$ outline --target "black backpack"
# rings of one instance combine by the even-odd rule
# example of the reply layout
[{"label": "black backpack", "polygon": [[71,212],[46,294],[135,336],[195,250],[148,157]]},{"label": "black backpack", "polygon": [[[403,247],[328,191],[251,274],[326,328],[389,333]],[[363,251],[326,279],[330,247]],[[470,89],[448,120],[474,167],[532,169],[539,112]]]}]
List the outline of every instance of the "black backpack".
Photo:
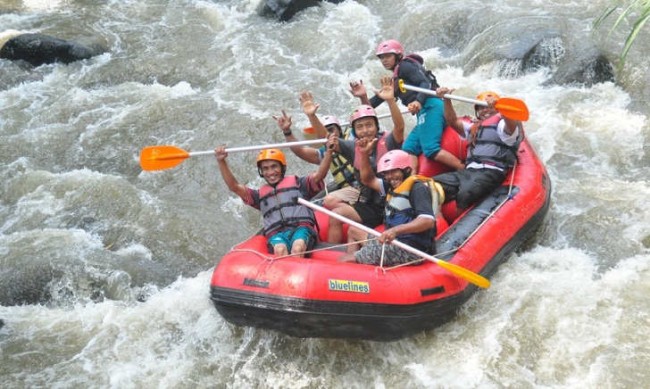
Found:
[{"label": "black backpack", "polygon": [[[404,56],[402,60],[407,60],[418,65],[427,78],[430,82],[430,89],[435,90],[441,85],[439,85],[435,76],[432,72],[424,67],[424,59],[418,54],[412,53]],[[398,77],[399,71],[399,63],[394,70],[394,77]]]}]

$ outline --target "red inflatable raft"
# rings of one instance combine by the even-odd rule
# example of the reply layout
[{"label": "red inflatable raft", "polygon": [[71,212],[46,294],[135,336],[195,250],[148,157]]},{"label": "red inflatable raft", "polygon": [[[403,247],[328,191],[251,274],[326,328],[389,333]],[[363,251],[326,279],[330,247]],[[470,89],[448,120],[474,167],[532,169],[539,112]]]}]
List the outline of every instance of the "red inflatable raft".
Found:
[{"label": "red inflatable raft", "polygon": [[[341,263],[337,261],[344,253],[344,248],[320,243],[309,258],[276,258],[267,253],[265,237],[256,235],[233,248],[215,267],[211,281],[211,298],[219,313],[228,321],[236,325],[273,329],[296,337],[356,338],[385,341],[394,340],[436,327],[451,318],[461,306],[478,288],[430,261],[417,265],[388,268],[350,263]],[[518,163],[508,176],[502,186],[456,219],[454,203],[446,204],[438,221],[437,257],[487,277],[519,247],[531,237],[543,221],[549,206],[551,185],[546,171],[529,142],[524,139],[518,153]],[[464,158],[465,146],[453,130],[446,129],[443,140],[443,147]],[[420,173],[431,175],[441,172],[440,166],[422,159]],[[317,211],[321,240],[327,236],[327,216]]]}]

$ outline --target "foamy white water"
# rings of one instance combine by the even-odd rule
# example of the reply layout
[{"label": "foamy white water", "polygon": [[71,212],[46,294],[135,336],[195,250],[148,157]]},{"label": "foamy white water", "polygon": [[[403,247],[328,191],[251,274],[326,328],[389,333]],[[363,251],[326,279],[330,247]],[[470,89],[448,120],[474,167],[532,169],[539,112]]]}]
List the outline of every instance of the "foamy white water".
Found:
[{"label": "foamy white water", "polygon": [[[503,64],[483,41],[524,45],[527,32],[542,35],[541,24],[562,38],[568,63],[583,57],[579,49],[592,44],[614,60],[624,40],[624,32],[591,31],[591,23],[609,1],[559,3],[507,1],[490,5],[474,0],[459,2],[408,1],[404,2],[352,1],[309,9],[283,24],[255,16],[258,1],[185,1],[38,2],[12,1],[0,4],[0,26],[6,30],[34,31],[107,44],[108,53],[79,63],[31,68],[0,59],[0,321],[0,376],[4,387],[276,387],[280,388],[361,387],[465,388],[472,387],[634,388],[650,386],[650,302],[650,248],[648,82],[647,31],[638,38],[626,69],[617,76],[618,83],[560,84],[549,82],[563,64],[505,78]],[[234,327],[222,320],[209,301],[210,271],[224,252],[259,229],[259,215],[226,191],[211,157],[196,157],[163,172],[143,173],[138,165],[139,150],[148,145],[173,144],[188,150],[209,150],[220,143],[237,146],[283,141],[271,117],[285,108],[293,117],[296,129],[307,125],[298,105],[298,92],[309,88],[321,104],[321,113],[334,113],[344,120],[356,103],[346,89],[349,79],[364,79],[370,88],[384,71],[371,53],[378,41],[393,36],[423,55],[442,83],[469,97],[486,88],[523,99],[532,113],[525,132],[548,167],[553,186],[551,211],[535,241],[499,268],[489,289],[476,294],[454,320],[435,331],[392,343],[290,338],[268,331]],[[259,183],[252,154],[231,155],[234,173],[245,182]],[[301,174],[312,169],[289,155],[290,168]],[[458,110],[469,114],[471,108],[458,103]]]}]

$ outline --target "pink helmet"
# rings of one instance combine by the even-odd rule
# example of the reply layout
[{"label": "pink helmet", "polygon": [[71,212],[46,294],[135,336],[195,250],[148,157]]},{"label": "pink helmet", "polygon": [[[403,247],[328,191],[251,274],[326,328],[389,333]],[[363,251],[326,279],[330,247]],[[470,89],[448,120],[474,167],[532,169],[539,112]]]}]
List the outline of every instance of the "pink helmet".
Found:
[{"label": "pink helmet", "polygon": [[410,168],[412,171],[413,169],[412,163],[410,155],[406,152],[402,150],[396,149],[388,152],[382,156],[377,164],[377,173],[383,173],[391,170],[398,169],[403,169]]},{"label": "pink helmet", "polygon": [[377,116],[375,110],[369,105],[361,105],[355,109],[352,114],[350,118],[350,123],[353,127],[355,121],[362,118],[367,117],[372,117],[376,119],[377,119]]},{"label": "pink helmet", "polygon": [[376,56],[384,54],[392,53],[400,56],[404,54],[404,49],[400,42],[396,40],[392,39],[380,43],[376,50]]},{"label": "pink helmet", "polygon": [[328,126],[334,124],[341,128],[341,125],[337,117],[331,115],[327,115],[322,118],[322,122],[323,126],[327,127]]},{"label": "pink helmet", "polygon": [[352,135],[356,138],[356,133],[354,127],[354,122],[359,119],[367,117],[373,117],[378,127],[378,119],[375,110],[369,105],[361,105],[355,109],[352,114],[350,118],[350,123],[352,130]]}]

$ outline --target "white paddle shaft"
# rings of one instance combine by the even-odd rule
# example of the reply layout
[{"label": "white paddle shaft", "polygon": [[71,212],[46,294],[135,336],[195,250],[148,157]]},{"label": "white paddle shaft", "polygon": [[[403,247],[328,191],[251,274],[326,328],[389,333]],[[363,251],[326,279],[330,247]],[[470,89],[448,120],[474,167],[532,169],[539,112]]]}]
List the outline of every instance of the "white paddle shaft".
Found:
[{"label": "white paddle shaft", "polygon": [[[296,201],[301,204],[313,209],[319,211],[350,225],[370,234],[379,237],[381,233],[360,223],[354,221],[331,211],[325,208],[312,203],[304,199],[300,198]],[[397,240],[393,240],[391,243],[411,253],[434,262],[438,263],[442,261],[428,254]]]},{"label": "white paddle shaft", "polygon": [[[281,143],[238,147],[226,148],[225,151],[229,153],[237,152],[254,151],[273,148],[288,148],[294,146],[322,144],[326,143],[327,139],[325,137],[320,139],[310,140],[291,142],[285,142]],[[214,154],[214,150],[208,150],[206,151],[202,151],[190,152],[189,155],[191,157],[203,155],[207,155]]]},{"label": "white paddle shaft", "polygon": [[[447,99],[451,99],[473,104],[475,105],[488,106],[488,104],[484,101],[469,98],[465,97],[448,94],[444,94],[443,97]],[[404,88],[404,89],[427,94],[434,96],[438,96],[437,95],[436,91],[424,88],[422,88],[405,84],[400,84],[400,87]]]}]

